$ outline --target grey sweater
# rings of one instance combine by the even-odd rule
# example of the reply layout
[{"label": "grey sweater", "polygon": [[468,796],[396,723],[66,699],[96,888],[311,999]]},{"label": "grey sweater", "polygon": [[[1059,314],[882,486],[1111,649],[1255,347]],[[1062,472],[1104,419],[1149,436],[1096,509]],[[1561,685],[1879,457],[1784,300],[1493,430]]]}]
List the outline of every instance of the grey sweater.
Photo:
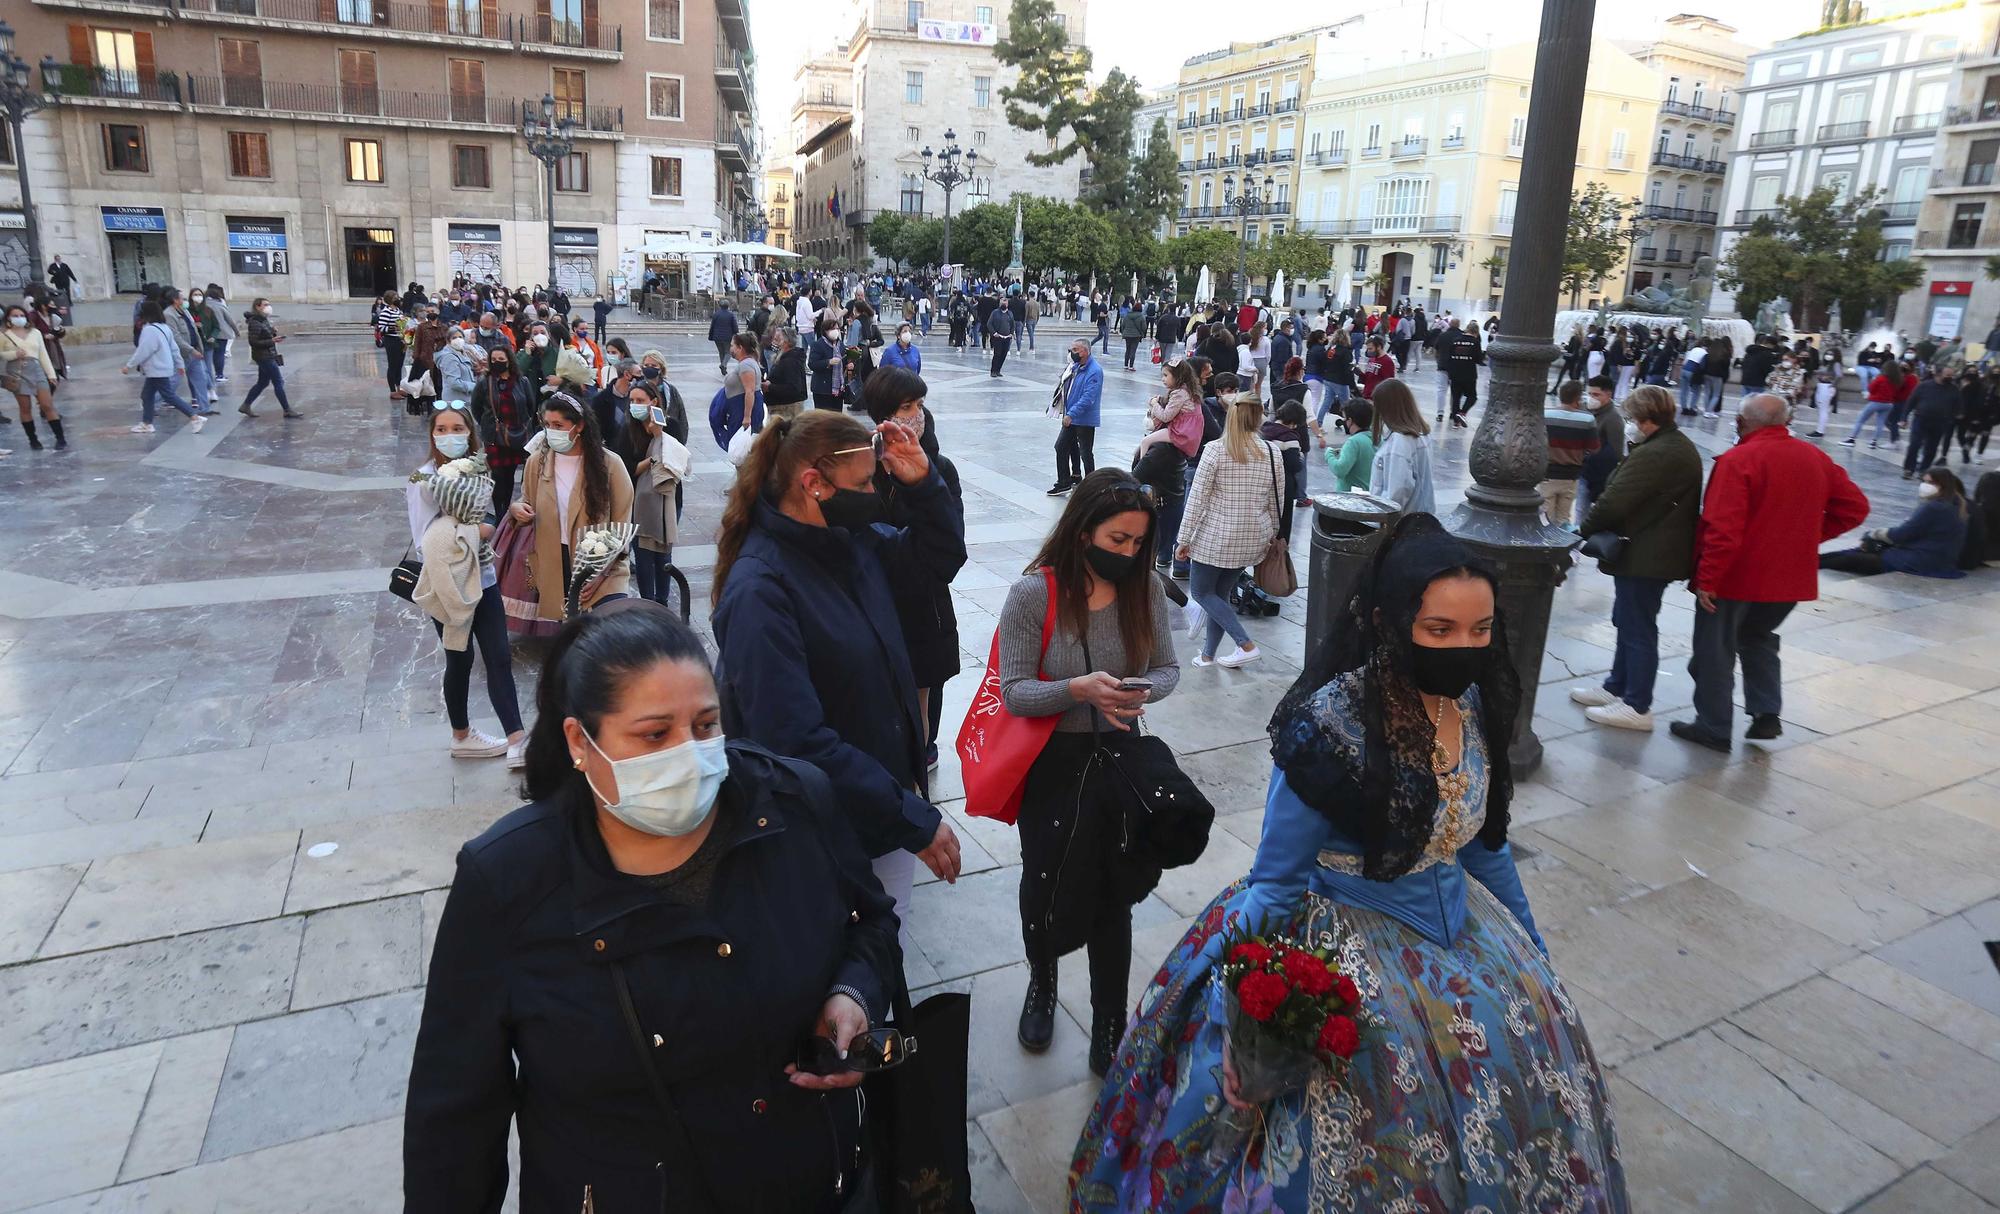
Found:
[{"label": "grey sweater", "polygon": [[[1048,603],[1046,582],[1039,572],[1016,581],[999,616],[999,672],[1002,696],[1008,711],[1019,717],[1044,717],[1061,713],[1056,729],[1061,732],[1090,732],[1095,708],[1070,698],[1067,681],[1099,670],[1123,678],[1138,675],[1123,649],[1116,602],[1090,613],[1087,640],[1090,662],[1085,661],[1085,646],[1058,617],[1045,657],[1041,656],[1041,636]],[[1153,630],[1152,666],[1143,672],[1154,683],[1147,702],[1156,702],[1175,690],[1181,671],[1174,651],[1166,599],[1155,577],[1151,582]],[[1117,732],[1100,721],[1098,727]]]}]

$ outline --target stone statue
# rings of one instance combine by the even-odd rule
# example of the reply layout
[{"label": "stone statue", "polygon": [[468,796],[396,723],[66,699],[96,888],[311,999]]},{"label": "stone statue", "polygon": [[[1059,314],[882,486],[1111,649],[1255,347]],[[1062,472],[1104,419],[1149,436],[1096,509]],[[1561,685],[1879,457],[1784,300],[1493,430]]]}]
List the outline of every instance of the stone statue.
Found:
[{"label": "stone statue", "polygon": [[1788,333],[1791,329],[1791,304],[1788,298],[1781,295],[1768,301],[1759,307],[1755,319],[1756,331],[1761,334],[1779,334]]}]

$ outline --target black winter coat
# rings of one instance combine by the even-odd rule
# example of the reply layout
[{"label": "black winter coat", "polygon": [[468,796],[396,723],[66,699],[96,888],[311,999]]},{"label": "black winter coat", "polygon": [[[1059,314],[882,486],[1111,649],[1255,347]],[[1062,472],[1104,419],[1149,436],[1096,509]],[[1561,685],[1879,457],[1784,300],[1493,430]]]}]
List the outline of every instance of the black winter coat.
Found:
[{"label": "black winter coat", "polygon": [[819,766],[831,778],[840,807],[869,856],[924,849],[935,835],[941,812],[926,797],[925,755],[928,726],[918,708],[914,673],[896,609],[894,583],[910,577],[949,582],[966,560],[962,515],[941,475],[935,470],[921,482],[898,490],[910,524],[902,530],[879,524],[860,531],[810,526],[788,518],[768,501],[761,501],[713,615],[726,731]]},{"label": "black winter coat", "polygon": [[[603,1213],[816,1211],[830,1198],[840,1165],[851,1164],[857,1121],[854,1093],[815,1093],[793,1086],[783,1072],[836,988],[857,994],[877,1021],[886,1014],[891,967],[900,964],[894,909],[833,809],[825,777],[809,766],[734,742],[715,829],[728,832],[706,907],[674,906],[652,884],[613,870],[581,783],[561,797],[520,807],[464,846],[440,924],[411,1074],[404,1129],[405,1210],[413,1214],[493,1214],[508,1194],[508,1123],[519,1125],[521,1214],[574,1214],[590,1200]],[[667,1123],[639,1065],[613,980],[613,966],[626,974],[644,1041],[680,1118],[678,1130]]]},{"label": "black winter coat", "polygon": [[[939,579],[919,572],[896,578],[891,587],[916,687],[937,689],[962,669],[958,631],[949,578]],[[905,528],[919,524],[899,482],[884,470],[878,470],[875,477],[876,492],[885,498],[890,526]],[[953,464],[932,447],[928,452],[962,517],[963,505],[959,475]]]}]

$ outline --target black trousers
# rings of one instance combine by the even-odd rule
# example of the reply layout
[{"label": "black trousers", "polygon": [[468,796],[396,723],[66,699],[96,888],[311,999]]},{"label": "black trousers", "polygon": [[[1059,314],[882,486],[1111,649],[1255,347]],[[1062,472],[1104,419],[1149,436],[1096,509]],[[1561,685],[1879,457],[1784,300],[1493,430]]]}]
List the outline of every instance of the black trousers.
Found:
[{"label": "black trousers", "polygon": [[1058,483],[1075,483],[1095,470],[1093,447],[1096,427],[1069,424],[1063,426],[1055,445]]},{"label": "black trousers", "polygon": [[1475,369],[1455,368],[1447,373],[1450,390],[1450,408],[1452,417],[1462,417],[1477,405],[1477,373]]},{"label": "black trousers", "polygon": [[812,396],[814,409],[839,411],[842,407],[839,395],[832,393],[822,393],[814,392]]},{"label": "black trousers", "polygon": [[398,391],[402,380],[405,361],[405,342],[399,337],[385,336],[383,340],[383,349],[387,358],[387,368],[386,381],[391,392]]},{"label": "black trousers", "polygon": [[1820,554],[1818,568],[1849,572],[1865,576],[1876,576],[1886,571],[1886,566],[1881,554],[1858,548],[1853,548]]},{"label": "black trousers", "polygon": [[1903,464],[1905,472],[1921,473],[1937,462],[1941,450],[1945,461],[1949,463],[1949,450],[1953,423],[1951,419],[1933,420],[1916,413],[1910,419],[1909,443]]},{"label": "black trousers", "polygon": [[[509,735],[522,729],[501,592],[497,585],[486,587],[472,617],[470,641],[464,651],[445,650],[443,690],[449,722],[455,731],[469,728],[468,702],[475,647],[485,666],[489,699],[504,731]],[[442,625],[433,620],[433,624],[442,637]]]},{"label": "black trousers", "polygon": [[493,496],[496,518],[505,514],[512,500],[514,487],[519,467],[510,465],[490,467],[489,471],[494,483]]},{"label": "black trousers", "polygon": [[998,375],[1001,371],[1011,346],[1011,337],[996,335],[992,335],[989,340],[993,353],[989,372],[994,375]]},{"label": "black trousers", "polygon": [[1125,337],[1126,348],[1124,362],[1124,368],[1130,370],[1135,369],[1136,355],[1142,338],[1130,337]]}]

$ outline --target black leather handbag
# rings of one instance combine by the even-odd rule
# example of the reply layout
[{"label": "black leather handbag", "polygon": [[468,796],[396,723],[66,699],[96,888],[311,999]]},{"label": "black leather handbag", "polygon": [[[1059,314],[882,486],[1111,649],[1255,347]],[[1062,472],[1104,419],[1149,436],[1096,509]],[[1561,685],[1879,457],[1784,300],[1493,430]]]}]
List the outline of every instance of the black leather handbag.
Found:
[{"label": "black leather handbag", "polygon": [[1215,814],[1212,804],[1180,768],[1168,744],[1156,736],[1135,734],[1113,738],[1100,738],[1098,756],[1120,804],[1120,850],[1123,855],[1162,868],[1176,868],[1193,862],[1204,853]]},{"label": "black leather handbag", "polygon": [[411,550],[406,549],[405,557],[389,571],[388,592],[406,601],[413,601],[414,593],[422,568],[422,560],[412,557]]}]

